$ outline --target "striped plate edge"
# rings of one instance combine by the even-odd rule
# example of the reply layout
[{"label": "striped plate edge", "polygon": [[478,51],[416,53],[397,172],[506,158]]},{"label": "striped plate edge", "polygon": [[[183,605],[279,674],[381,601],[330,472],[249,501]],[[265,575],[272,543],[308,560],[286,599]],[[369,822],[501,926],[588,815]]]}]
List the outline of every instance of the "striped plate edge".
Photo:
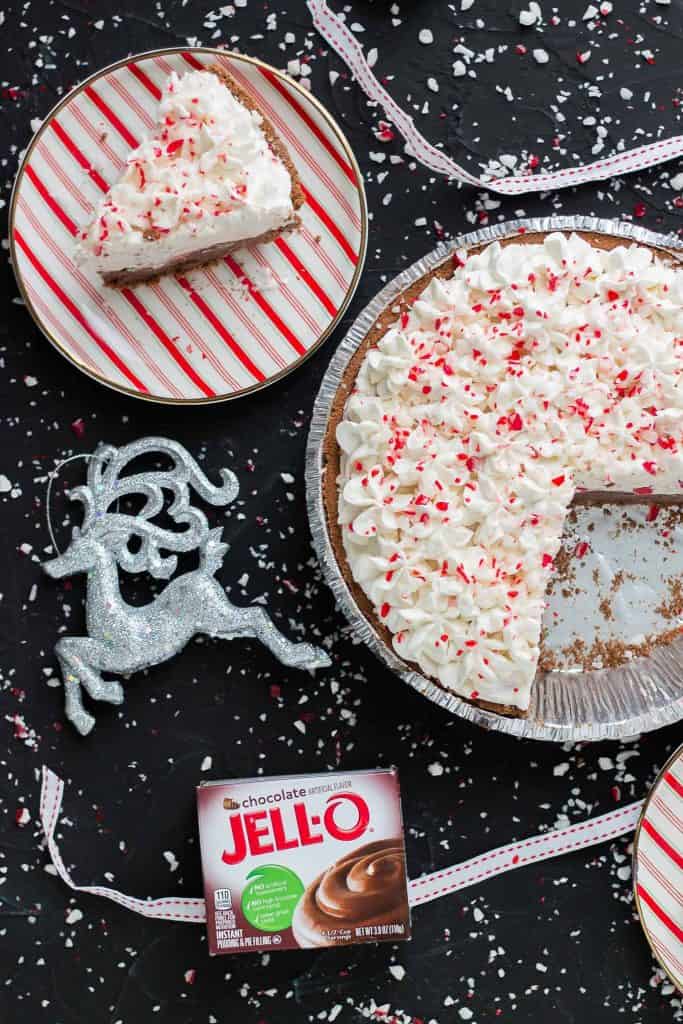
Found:
[{"label": "striped plate edge", "polygon": [[666,762],[646,800],[635,834],[633,854],[633,871],[635,903],[643,929],[655,957],[675,986],[683,992],[683,745]]}]

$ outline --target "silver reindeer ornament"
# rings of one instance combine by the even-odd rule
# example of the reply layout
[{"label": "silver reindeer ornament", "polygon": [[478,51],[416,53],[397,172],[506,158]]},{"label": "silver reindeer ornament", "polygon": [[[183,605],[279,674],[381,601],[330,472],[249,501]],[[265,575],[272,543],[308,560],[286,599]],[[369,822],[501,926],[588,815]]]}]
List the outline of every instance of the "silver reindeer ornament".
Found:
[{"label": "silver reindeer ornament", "polygon": [[[83,503],[84,517],[80,528],[74,528],[71,543],[64,553],[42,565],[45,572],[54,579],[87,573],[86,619],[88,636],[63,636],[55,647],[62,673],[65,691],[65,714],[83,736],[90,732],[96,720],[83,706],[82,689],[93,699],[117,705],[123,702],[123,688],[117,680],[105,679],[102,673],[125,676],[170,659],[198,633],[229,640],[239,637],[257,637],[284,665],[313,670],[331,664],[324,651],[308,643],[293,643],[278,631],[260,606],[234,607],[216,577],[228,546],[221,541],[222,528],[210,530],[205,514],[190,503],[190,488],[213,506],[226,506],[236,499],[239,486],[236,476],[228,469],[221,469],[221,487],[212,484],[186,449],[170,439],[143,438],[119,448],[101,445],[90,459],[86,485],[75,488],[68,496]],[[119,588],[119,567],[131,573],[148,572],[156,578],[171,579],[177,567],[177,552],[190,552],[198,549],[200,566],[171,580],[159,596],[142,608],[125,603]],[[172,469],[124,473],[131,462],[143,455],[165,456]],[[136,515],[109,510],[123,498],[135,495],[145,503]],[[173,499],[166,513],[181,530],[167,529],[152,521],[165,507],[165,493]]]}]

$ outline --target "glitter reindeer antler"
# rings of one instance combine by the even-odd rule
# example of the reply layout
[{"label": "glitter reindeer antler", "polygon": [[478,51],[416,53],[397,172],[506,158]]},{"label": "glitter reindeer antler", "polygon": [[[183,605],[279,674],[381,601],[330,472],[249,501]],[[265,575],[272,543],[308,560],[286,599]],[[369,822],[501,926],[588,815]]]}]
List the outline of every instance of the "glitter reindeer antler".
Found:
[{"label": "glitter reindeer antler", "polygon": [[[205,542],[209,531],[206,515],[190,504],[190,486],[206,501],[215,506],[228,505],[238,494],[238,481],[228,469],[221,469],[222,486],[217,487],[210,482],[191,455],[177,442],[162,438],[144,438],[119,448],[103,444],[95,453],[88,468],[88,483],[71,491],[71,498],[81,501],[84,507],[84,520],[79,533],[95,530],[100,536],[104,534],[118,536],[118,542],[115,546],[118,563],[125,570],[132,573],[148,571],[157,578],[170,578],[177,566],[177,556],[161,556],[161,549],[170,552],[190,552]],[[157,453],[172,460],[172,469],[145,471],[124,475],[127,467],[138,457]],[[144,507],[135,515],[108,510],[118,501],[132,495],[139,495],[145,499]],[[150,521],[164,509],[164,492],[172,494],[172,502],[167,511],[169,516],[184,529],[180,531],[166,529]],[[141,542],[136,550],[130,550],[130,542],[134,537]]]}]

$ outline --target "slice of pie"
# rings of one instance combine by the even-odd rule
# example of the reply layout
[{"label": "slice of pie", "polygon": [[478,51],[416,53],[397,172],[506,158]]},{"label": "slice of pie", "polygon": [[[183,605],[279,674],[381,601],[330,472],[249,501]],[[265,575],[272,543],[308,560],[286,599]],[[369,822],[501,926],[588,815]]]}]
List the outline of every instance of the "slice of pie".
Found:
[{"label": "slice of pie", "polygon": [[155,130],[128,158],[123,174],[104,196],[90,225],[83,232],[77,245],[76,260],[82,265],[93,266],[107,284],[122,286],[193,268],[217,259],[242,245],[266,242],[299,226],[298,210],[305,201],[301,184],[290,156],[271,125],[252,100],[222,67],[212,66],[203,71],[191,71],[181,76],[172,73],[165,83]]},{"label": "slice of pie", "polygon": [[352,358],[333,405],[326,439],[324,492],[329,530],[337,560],[360,609],[398,656],[447,690],[490,709],[509,714],[525,714],[537,669],[545,596],[570,503],[577,501],[683,499],[683,270],[673,256],[606,236],[553,233],[519,238],[462,253],[416,283],[382,315]]}]

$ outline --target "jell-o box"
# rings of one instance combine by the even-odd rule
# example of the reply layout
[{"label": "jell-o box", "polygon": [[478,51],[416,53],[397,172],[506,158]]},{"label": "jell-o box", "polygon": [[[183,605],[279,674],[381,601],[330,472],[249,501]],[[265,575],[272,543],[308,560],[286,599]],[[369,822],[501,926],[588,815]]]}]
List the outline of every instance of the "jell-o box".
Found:
[{"label": "jell-o box", "polygon": [[317,775],[299,775],[206,782],[197,787],[198,816],[210,954],[321,947],[410,939],[411,929],[398,772],[393,768]]}]

